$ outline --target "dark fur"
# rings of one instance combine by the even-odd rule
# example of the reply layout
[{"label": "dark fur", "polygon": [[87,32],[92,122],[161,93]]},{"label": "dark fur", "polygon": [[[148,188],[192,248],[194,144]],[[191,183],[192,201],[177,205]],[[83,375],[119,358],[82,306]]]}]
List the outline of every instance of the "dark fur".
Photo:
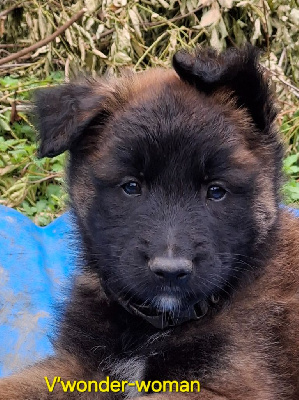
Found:
[{"label": "dark fur", "polygon": [[[282,152],[282,145],[274,124],[276,114],[269,85],[258,64],[256,50],[248,46],[241,50],[230,50],[219,56],[213,50],[199,51],[194,55],[182,51],[174,57],[174,71],[154,70],[136,75],[128,75],[115,79],[77,83],[37,92],[37,111],[40,127],[40,156],[53,156],[69,149],[68,181],[71,203],[84,245],[84,269],[74,288],[66,312],[62,318],[56,343],[56,356],[0,383],[0,399],[51,399],[42,377],[60,375],[66,379],[101,379],[108,374],[113,378],[128,380],[185,380],[198,379],[202,385],[201,394],[157,394],[154,399],[187,398],[246,400],[294,400],[298,398],[299,338],[298,308],[299,252],[296,240],[299,234],[299,222],[279,208]],[[155,312],[167,309],[166,295],[173,299],[166,314],[176,320],[184,310],[193,309],[194,304],[204,310],[202,318],[163,330],[157,329],[139,315],[132,314],[123,307],[124,303],[143,305]],[[150,266],[157,257],[192,261],[192,271],[187,278],[170,283],[154,273]],[[125,194],[122,186],[129,179],[139,180],[143,193],[136,197]],[[210,184],[223,186],[227,193],[220,202],[206,198]],[[114,398],[112,394],[93,395],[73,394],[68,398]],[[53,399],[65,399],[67,395],[56,392]]]}]

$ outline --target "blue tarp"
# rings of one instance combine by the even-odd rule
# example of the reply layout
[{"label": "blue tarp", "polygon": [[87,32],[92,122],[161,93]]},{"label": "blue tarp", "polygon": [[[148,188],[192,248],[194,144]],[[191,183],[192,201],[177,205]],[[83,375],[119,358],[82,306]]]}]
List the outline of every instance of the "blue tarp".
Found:
[{"label": "blue tarp", "polygon": [[[77,252],[80,247],[75,235],[70,212],[66,213],[44,228],[38,227],[29,219],[11,208],[0,206],[0,376],[4,376],[52,353],[52,347],[49,338],[53,328],[54,304],[63,304],[67,291],[64,289],[70,287],[77,262]],[[299,210],[292,210],[299,218]]]},{"label": "blue tarp", "polygon": [[52,347],[47,334],[51,333],[54,313],[54,304],[63,302],[66,292],[65,288],[69,286],[76,262],[76,255],[73,249],[79,249],[78,245],[72,246],[74,239],[71,213],[66,213],[47,226],[42,228],[35,225],[30,219],[13,209],[0,206],[0,376],[4,376],[52,352]]}]

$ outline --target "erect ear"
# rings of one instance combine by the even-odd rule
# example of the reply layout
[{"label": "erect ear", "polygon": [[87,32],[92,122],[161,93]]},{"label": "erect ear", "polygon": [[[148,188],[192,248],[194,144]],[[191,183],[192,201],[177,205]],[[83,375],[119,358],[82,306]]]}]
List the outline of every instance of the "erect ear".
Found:
[{"label": "erect ear", "polygon": [[237,107],[246,107],[249,112],[256,127],[261,130],[268,130],[276,116],[276,111],[274,107],[269,84],[262,71],[258,63],[259,51],[251,45],[247,45],[241,49],[232,48],[221,54],[212,49],[200,50],[196,50],[194,55],[182,50],[175,54],[173,61],[174,68],[181,79],[195,86],[201,91],[211,94],[219,89],[224,89],[233,92],[237,99]]},{"label": "erect ear", "polygon": [[52,88],[47,88],[36,91],[35,96],[35,109],[38,119],[37,123],[39,130],[39,145],[38,157],[53,157],[71,148],[72,144],[76,141],[93,119],[102,113],[105,117],[105,108],[104,104],[107,97],[107,93],[101,91],[98,83],[94,82],[93,86],[91,82],[87,82],[76,84],[65,84]]}]

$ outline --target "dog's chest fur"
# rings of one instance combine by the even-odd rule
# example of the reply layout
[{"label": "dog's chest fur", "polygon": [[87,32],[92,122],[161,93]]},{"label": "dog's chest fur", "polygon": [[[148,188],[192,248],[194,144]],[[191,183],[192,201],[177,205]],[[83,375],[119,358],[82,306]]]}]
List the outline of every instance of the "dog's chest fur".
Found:
[{"label": "dog's chest fur", "polygon": [[[125,398],[133,398],[142,395],[137,389],[135,384],[137,380],[140,384],[143,380],[147,381],[149,377],[148,374],[148,369],[151,368],[151,358],[156,357],[161,361],[160,357],[163,356],[164,352],[159,351],[156,345],[159,346],[159,342],[166,340],[170,336],[168,331],[158,332],[147,337],[147,339],[133,347],[129,347],[126,355],[122,357],[115,357],[114,360],[109,360],[105,366],[109,372],[111,378],[121,382],[125,381],[129,382],[126,386],[125,393]],[[127,385],[130,383],[135,385]]]},{"label": "dog's chest fur", "polygon": [[[110,373],[118,382],[126,381],[129,383],[135,383],[136,381],[140,382],[145,378],[146,358],[143,357],[133,356],[131,358],[121,359],[111,363],[110,368]],[[127,399],[136,397],[141,394],[137,391],[136,385],[129,386],[127,383],[125,391],[125,396]]]}]

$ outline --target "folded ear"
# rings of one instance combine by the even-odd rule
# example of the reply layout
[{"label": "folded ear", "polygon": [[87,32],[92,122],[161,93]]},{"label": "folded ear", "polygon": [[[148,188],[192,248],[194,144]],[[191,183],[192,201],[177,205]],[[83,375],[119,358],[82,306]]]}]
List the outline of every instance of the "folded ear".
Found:
[{"label": "folded ear", "polygon": [[38,157],[53,157],[71,148],[72,145],[79,137],[94,118],[102,114],[105,116],[104,107],[106,96],[105,91],[101,92],[100,88],[95,89],[96,81],[93,86],[91,82],[86,82],[78,84],[66,84],[52,88],[41,89],[35,92],[35,111],[37,115],[37,123],[39,131],[39,139],[40,145],[38,153]]},{"label": "folded ear", "polygon": [[233,92],[237,99],[237,103],[238,107],[246,107],[253,121],[258,129],[262,130],[268,130],[276,116],[276,111],[274,107],[269,84],[262,71],[258,63],[259,51],[252,46],[248,45],[241,49],[232,48],[221,54],[211,49],[203,50],[197,50],[194,55],[182,50],[175,54],[173,61],[174,68],[181,79],[195,86],[201,91],[211,94],[219,89],[223,88]]}]

